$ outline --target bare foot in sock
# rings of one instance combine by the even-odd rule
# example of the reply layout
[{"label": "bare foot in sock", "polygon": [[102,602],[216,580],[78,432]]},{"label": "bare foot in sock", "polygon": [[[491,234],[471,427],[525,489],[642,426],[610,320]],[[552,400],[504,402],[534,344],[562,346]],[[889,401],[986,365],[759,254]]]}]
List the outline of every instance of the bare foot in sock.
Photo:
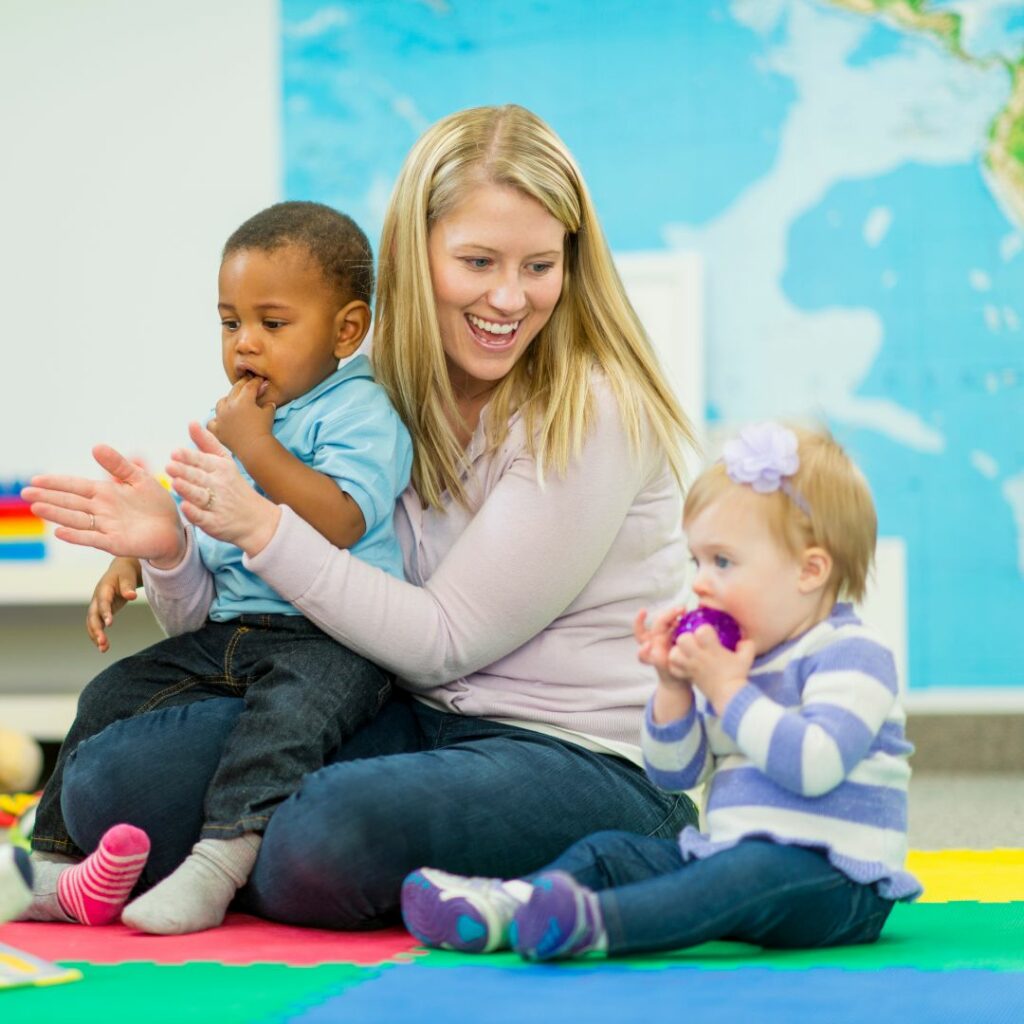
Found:
[{"label": "bare foot in sock", "polygon": [[194,846],[191,854],[171,875],[126,907],[122,915],[123,922],[133,928],[153,934],[183,934],[209,929],[220,925],[237,890],[246,882],[255,862],[262,838],[253,832],[228,840],[203,839]]}]

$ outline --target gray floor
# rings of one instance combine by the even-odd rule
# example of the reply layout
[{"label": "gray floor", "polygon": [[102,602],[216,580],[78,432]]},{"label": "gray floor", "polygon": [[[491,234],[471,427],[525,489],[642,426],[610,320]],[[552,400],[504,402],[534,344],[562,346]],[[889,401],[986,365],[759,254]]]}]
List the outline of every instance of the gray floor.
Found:
[{"label": "gray floor", "polygon": [[952,774],[936,772],[918,772],[911,779],[909,810],[909,838],[911,848],[921,850],[950,848],[989,849],[999,847],[1024,847],[1024,773],[982,774]]}]

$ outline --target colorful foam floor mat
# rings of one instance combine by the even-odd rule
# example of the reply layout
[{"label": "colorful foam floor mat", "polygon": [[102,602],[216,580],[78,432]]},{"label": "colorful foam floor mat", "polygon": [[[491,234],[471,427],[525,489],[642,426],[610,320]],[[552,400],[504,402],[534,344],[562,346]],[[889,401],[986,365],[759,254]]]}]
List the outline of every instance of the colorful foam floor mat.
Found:
[{"label": "colorful foam floor mat", "polygon": [[421,949],[403,929],[351,934],[292,928],[233,914],[220,930],[182,937],[141,936],[120,925],[102,928],[23,923],[0,925],[0,943],[82,973],[75,983],[0,990],[0,1020],[5,1024],[64,1019],[86,1024],[142,1014],[146,1024],[279,1024],[471,1022],[576,1021],[657,1024],[851,1022],[1024,1022],[1024,850],[920,852],[912,854],[910,867],[925,883],[926,895],[918,904],[896,906],[881,940],[875,945],[813,952],[767,952],[743,944],[713,943],[680,953],[613,961],[590,959],[567,964],[527,965],[510,953],[479,957]]}]

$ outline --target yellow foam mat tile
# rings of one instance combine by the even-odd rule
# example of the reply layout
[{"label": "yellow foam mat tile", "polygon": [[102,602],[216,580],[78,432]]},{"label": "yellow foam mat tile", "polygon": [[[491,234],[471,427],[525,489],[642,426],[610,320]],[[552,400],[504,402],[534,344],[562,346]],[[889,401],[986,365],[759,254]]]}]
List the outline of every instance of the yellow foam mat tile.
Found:
[{"label": "yellow foam mat tile", "polygon": [[1003,848],[988,850],[966,850],[910,851],[906,867],[922,882],[925,890],[920,902],[939,903],[957,901],[971,901],[989,903],[1024,901],[1024,849]]}]

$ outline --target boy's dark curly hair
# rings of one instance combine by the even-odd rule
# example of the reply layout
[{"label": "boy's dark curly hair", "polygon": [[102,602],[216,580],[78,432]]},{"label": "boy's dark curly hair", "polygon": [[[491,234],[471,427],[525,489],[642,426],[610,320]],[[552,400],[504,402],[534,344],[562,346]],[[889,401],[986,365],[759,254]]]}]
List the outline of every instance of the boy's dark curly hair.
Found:
[{"label": "boy's dark curly hair", "polygon": [[224,245],[222,260],[240,250],[247,249],[270,252],[289,244],[300,245],[306,249],[322,270],[327,281],[335,285],[345,301],[360,300],[369,303],[373,294],[374,278],[372,251],[366,235],[351,218],[324,204],[308,201],[287,201],[272,205],[251,217],[235,230]]}]

